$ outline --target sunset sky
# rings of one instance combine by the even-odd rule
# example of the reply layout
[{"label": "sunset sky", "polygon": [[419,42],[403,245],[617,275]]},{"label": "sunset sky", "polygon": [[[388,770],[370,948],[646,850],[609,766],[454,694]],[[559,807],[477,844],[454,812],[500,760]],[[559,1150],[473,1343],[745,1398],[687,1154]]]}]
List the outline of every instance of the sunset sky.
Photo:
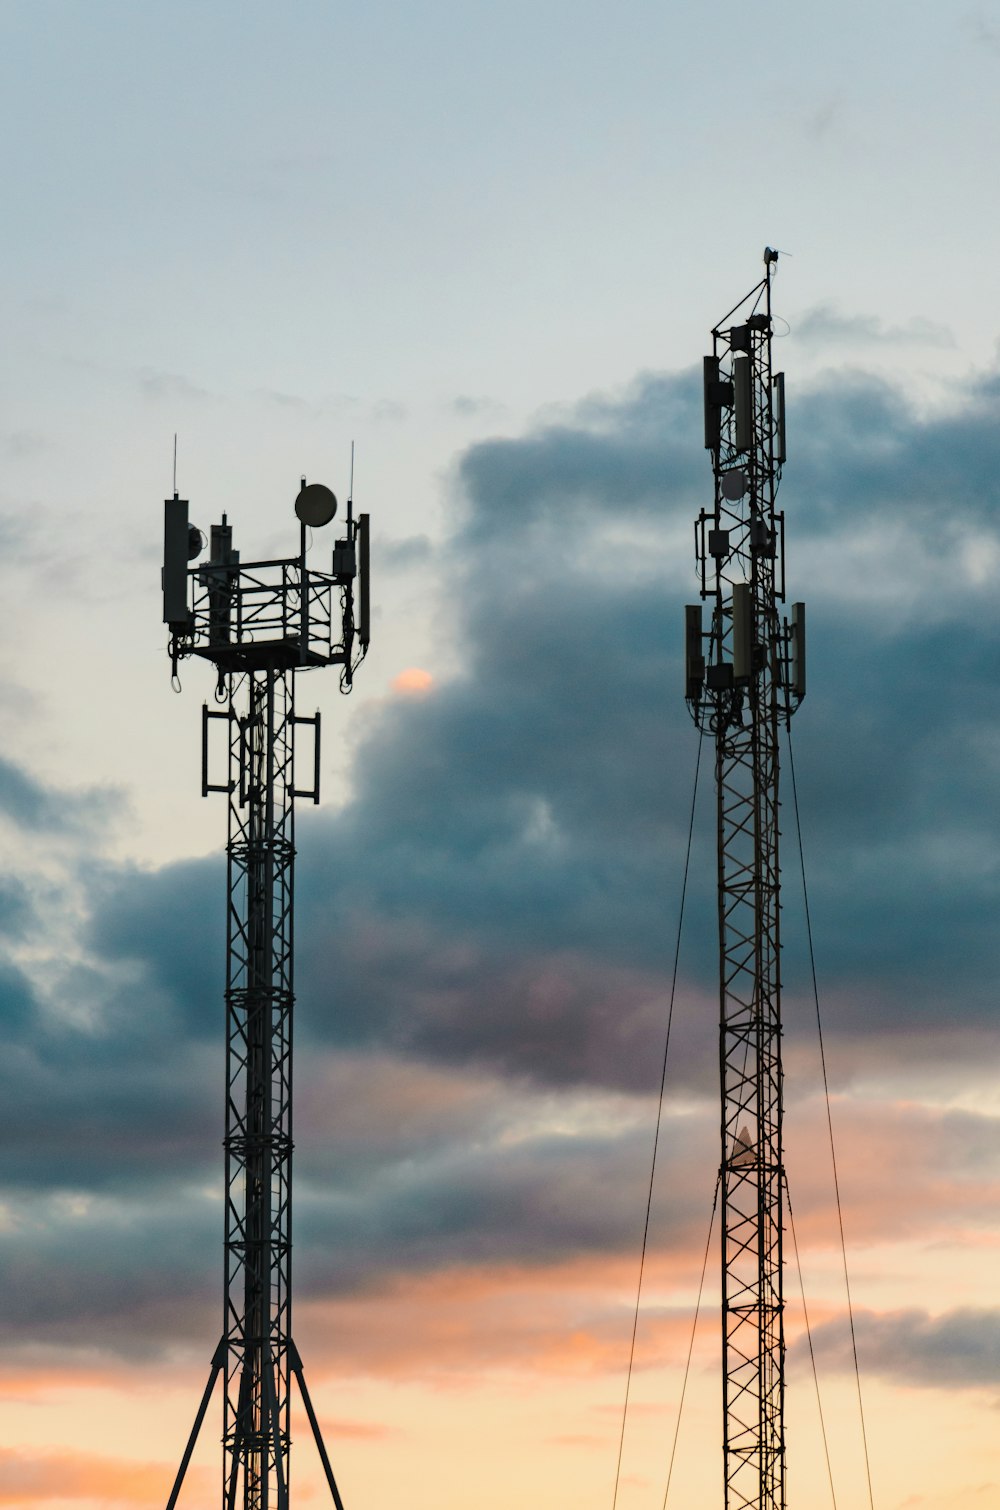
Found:
[{"label": "sunset sky", "polygon": [[[374,647],[348,700],[331,673],[299,679],[300,709],[324,711],[324,804],[299,820],[294,1327],[348,1510],[611,1510],[697,739],[682,698],[682,605],[695,594],[692,518],[712,494],[700,416],[700,361],[711,327],[759,278],[764,243],[778,247],[776,364],[787,370],[789,458],[783,485],[790,593],[810,609],[809,693],[793,733],[876,1510],[993,1510],[1000,1505],[1000,1026],[997,1010],[1000,490],[1000,2],[687,6],[658,1],[343,1],[7,0],[0,10],[4,225],[0,390],[0,743],[2,1096],[0,1505],[59,1510],[163,1505],[221,1330],[224,805],[199,797],[199,717],[210,673],[189,664],[172,694],[158,594],[163,506],[178,433],[178,486],[203,530],[226,509],[245,559],[293,551],[299,474],[343,492],[356,442],[356,504],[373,516]],[[718,1162],[714,814],[704,763],[619,1510],[661,1510]],[[791,807],[783,820],[787,1164],[840,1510],[868,1505]],[[721,1508],[718,1264],[713,1246],[669,1505]],[[787,1272],[789,1510],[831,1505],[795,1269]],[[219,1404],[214,1405],[182,1506],[219,1502]],[[296,1422],[295,1500],[324,1503],[313,1450]]]}]

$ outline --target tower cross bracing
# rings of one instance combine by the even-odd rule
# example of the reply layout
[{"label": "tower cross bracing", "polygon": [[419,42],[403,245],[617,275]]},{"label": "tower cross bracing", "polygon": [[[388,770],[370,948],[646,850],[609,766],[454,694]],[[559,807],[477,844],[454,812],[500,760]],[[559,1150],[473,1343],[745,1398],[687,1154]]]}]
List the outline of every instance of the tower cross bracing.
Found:
[{"label": "tower cross bracing", "polygon": [[780,971],[779,730],[804,696],[804,608],[798,603],[784,619],[784,517],[775,504],[785,454],[784,380],[772,371],[771,282],[777,253],[766,251],[764,280],[712,331],[712,353],[704,361],[705,443],[712,456],[714,503],[696,519],[695,533],[702,602],[686,609],[686,696],[696,724],[714,740],[718,861],[721,1131],[723,1460],[726,1510],[785,1510],[783,1271],[783,1163]]},{"label": "tower cross bracing", "polygon": [[[194,567],[204,539],[188,520],[188,504],[176,495],[165,503],[164,610],[175,677],[180,661],[193,655],[208,660],[217,672],[216,708],[202,707],[202,793],[225,793],[228,806],[227,895],[225,1171],[223,1329],[167,1506],[174,1510],[218,1377],[223,1378],[222,1510],[287,1510],[290,1500],[292,1380],[298,1387],[334,1503],[344,1509],[314,1411],[292,1332],[292,1174],[295,798],[319,801],[320,714],[304,718],[295,712],[295,678],[302,671],[338,664],[346,692],[369,641],[368,518],[347,505],[346,534],[335,544],[330,572],[307,564],[307,527],[329,523],[337,508],[332,492],[304,481],[295,505],[300,521],[300,550],[295,557],[241,564],[226,517],[212,528],[209,561]],[[224,735],[223,780],[211,779],[212,747]],[[310,759],[296,761],[304,734]]]}]

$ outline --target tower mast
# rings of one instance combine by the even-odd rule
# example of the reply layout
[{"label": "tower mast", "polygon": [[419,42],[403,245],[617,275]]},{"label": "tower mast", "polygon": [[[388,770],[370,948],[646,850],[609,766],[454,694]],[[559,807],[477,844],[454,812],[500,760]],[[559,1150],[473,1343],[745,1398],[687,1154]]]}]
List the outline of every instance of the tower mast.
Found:
[{"label": "tower mast", "polygon": [[783,1271],[783,1163],[780,977],[779,732],[805,694],[805,614],[801,603],[784,619],[784,514],[776,509],[776,495],[785,455],[784,379],[772,371],[771,281],[778,254],[767,248],[764,279],[712,330],[712,354],[704,358],[705,446],[711,452],[715,502],[696,519],[695,536],[702,602],[686,609],[686,699],[699,729],[714,736],[717,807],[720,1000],[723,1454],[726,1510],[785,1510]]},{"label": "tower mast", "polygon": [[[242,564],[225,514],[211,529],[209,561],[190,568],[204,546],[200,531],[188,523],[188,503],[175,495],[165,503],[164,606],[174,675],[181,659],[194,655],[210,661],[217,671],[216,709],[202,708],[202,794],[222,792],[228,801],[224,1279],[222,1336],[211,1362],[210,1374],[168,1503],[174,1509],[217,1379],[224,1379],[222,1510],[287,1510],[290,1496],[290,1407],[292,1378],[298,1385],[335,1505],[344,1510],[309,1395],[292,1332],[292,1078],[294,857],[294,799],[320,800],[320,718],[297,715],[294,700],[296,674],[317,667],[340,664],[342,690],[348,691],[369,639],[368,515],[355,519],[348,499],[345,537],[336,543],[329,573],[306,566],[307,527],[327,525],[337,510],[331,490],[304,480],[294,506],[301,525],[298,556]],[[211,732],[220,725],[225,745],[225,780],[212,781],[209,769]],[[311,729],[309,780],[296,773],[296,744]]]}]

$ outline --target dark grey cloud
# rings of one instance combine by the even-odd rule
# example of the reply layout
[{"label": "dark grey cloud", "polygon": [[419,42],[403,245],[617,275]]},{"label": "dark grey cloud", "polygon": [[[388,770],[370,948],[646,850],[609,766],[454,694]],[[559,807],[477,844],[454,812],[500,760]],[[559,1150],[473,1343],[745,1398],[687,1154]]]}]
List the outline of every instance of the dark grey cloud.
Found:
[{"label": "dark grey cloud", "polygon": [[[461,1080],[421,1082],[419,1069],[381,1059],[345,1058],[330,1071],[313,1059],[302,1067],[296,1214],[297,1288],[302,1300],[379,1291],[404,1276],[431,1273],[442,1266],[492,1270],[498,1263],[529,1268],[631,1248],[638,1239],[652,1130],[651,1117],[580,1103],[553,1108],[503,1084],[484,1082],[462,1091]],[[133,1106],[130,1120],[137,1147],[124,1154],[102,1138],[100,1114],[74,1129],[93,1166],[117,1165],[119,1179],[89,1178],[70,1152],[61,1185],[5,1189],[4,1255],[8,1302],[0,1328],[9,1346],[90,1344],[124,1357],[151,1356],[185,1342],[208,1341],[216,1318],[221,1247],[221,1150],[210,1129],[197,1125],[179,1094],[177,1111],[185,1131],[163,1157],[153,1141],[163,1086],[150,1066],[139,1088],[152,1102],[147,1113]],[[654,1238],[663,1251],[686,1251],[702,1227],[707,1207],[698,1170],[712,1167],[713,1121],[684,1116],[671,1125],[664,1143]],[[213,1063],[213,1087],[201,1086],[203,1105],[221,1103],[221,1064]],[[178,1084],[185,1067],[174,1065],[162,1081]]]},{"label": "dark grey cloud", "polygon": [[3,1243],[8,1302],[0,1322],[5,1351],[56,1346],[63,1355],[79,1348],[136,1360],[164,1355],[174,1343],[203,1336],[207,1350],[220,1323],[213,1301],[219,1292],[221,1255],[220,1206],[170,1181],[159,1181],[147,1200],[135,1193],[127,1204],[77,1192],[21,1201],[9,1208],[9,1225]]},{"label": "dark grey cloud", "polygon": [[[0,938],[11,940],[23,938],[36,921],[36,912],[29,890],[19,879],[9,878],[0,881]],[[4,968],[0,964],[0,972]]]},{"label": "dark grey cloud", "polygon": [[[357,757],[354,800],[336,817],[305,815],[299,830],[299,976],[304,1032],[355,1045],[380,1043],[457,1063],[484,1064],[551,1082],[642,1086],[663,1024],[697,739],[680,697],[681,572],[671,548],[648,549],[651,520],[666,541],[682,537],[708,483],[694,374],[644,379],[619,398],[595,397],[524,437],[474,445],[457,465],[458,521],[451,552],[464,672],[423,698],[389,702],[369,727]],[[948,413],[924,415],[884,383],[847,374],[799,396],[785,501],[792,594],[817,603],[810,617],[810,693],[793,730],[820,972],[842,1015],[827,1029],[849,1035],[930,1024],[952,1030],[957,1055],[963,1032],[990,1019],[996,987],[988,941],[1000,891],[1000,868],[982,821],[997,790],[1000,632],[986,584],[951,580],[952,561],[942,558],[942,592],[931,613],[883,614],[877,601],[857,603],[828,546],[874,521],[936,553],[940,532],[989,530],[999,441],[992,415],[999,380],[991,372],[960,388]],[[207,1023],[195,961],[216,957],[206,922],[214,914],[206,868],[129,877],[102,900],[93,938],[103,953],[133,961],[186,1021]],[[710,757],[705,766],[682,967],[684,988],[711,995],[714,977],[714,846]],[[786,990],[806,996],[808,976],[786,766]],[[710,1051],[696,1048],[694,1027],[677,1041],[685,1069],[708,1073]],[[822,540],[819,577],[795,578],[796,548]]]},{"label": "dark grey cloud", "polygon": [[192,1173],[212,1168],[221,1133],[220,1093],[223,1071],[222,1012],[218,1011],[215,1041],[193,1044],[171,1016],[169,1000],[142,992],[117,990],[104,979],[87,982],[85,966],[73,971],[75,986],[102,993],[109,1003],[101,1021],[84,1023],[53,1017],[9,970],[0,974],[0,994],[7,1031],[3,1080],[8,1119],[2,1184],[9,1190],[135,1190],[179,1168]]},{"label": "dark grey cloud", "polygon": [[103,820],[109,813],[114,798],[111,792],[92,789],[81,792],[69,792],[51,788],[28,774],[24,769],[4,757],[0,757],[0,814],[23,830],[55,835]]},{"label": "dark grey cloud", "polygon": [[[879,1376],[904,1385],[943,1389],[966,1388],[996,1388],[1000,1383],[1000,1311],[969,1307],[934,1315],[918,1308],[885,1313],[860,1312],[855,1319],[860,1366],[866,1376]],[[853,1373],[854,1361],[848,1321],[839,1319],[822,1324],[812,1332],[819,1366]],[[792,1350],[798,1357],[805,1354],[804,1340]]]},{"label": "dark grey cloud", "polygon": [[[105,867],[92,881],[94,906],[85,936],[94,957],[141,968],[141,992],[148,1008],[143,1015],[151,1030],[154,1024],[153,1002],[163,1027],[183,1041],[211,1039],[218,1033],[225,974],[226,915],[226,877],[224,856],[178,863],[154,872]],[[116,1012],[128,1010],[123,1003]]]},{"label": "dark grey cloud", "polygon": [[[942,563],[934,599],[926,603],[927,616],[958,609],[966,590],[960,574],[948,571],[951,546],[956,534],[973,545],[987,543],[982,529],[996,530],[1000,508],[1000,437],[993,419],[1000,390],[1000,373],[993,369],[955,387],[949,407],[926,414],[886,380],[853,371],[834,374],[801,392],[789,391],[790,457],[783,497],[789,504],[789,539],[835,538],[846,565],[859,530],[881,528],[887,532],[882,591],[895,582],[899,541],[906,539]],[[831,561],[829,590],[852,601],[850,580],[837,581],[835,562]],[[871,618],[886,610],[876,590],[870,608]]]},{"label": "dark grey cloud", "polygon": [[[0,962],[0,1017],[5,1043],[10,1046],[33,1030],[36,1009],[36,998],[30,981],[23,971],[7,959]],[[23,903],[19,894],[15,893],[13,904],[14,916],[23,915]],[[4,932],[19,932],[15,921]]]},{"label": "dark grey cloud", "polygon": [[[420,698],[388,699],[372,717],[357,750],[352,798],[339,814],[303,814],[299,827],[297,1015],[306,1089],[332,1051],[499,1079],[532,1099],[617,1089],[652,1094],[658,1082],[697,738],[681,699],[680,638],[693,515],[709,493],[696,374],[646,378],[615,399],[595,397],[522,437],[472,446],[455,468],[455,531],[447,554],[462,672]],[[961,573],[957,545],[988,548],[996,523],[996,374],[962,387],[948,414],[923,415],[883,382],[843,375],[794,398],[792,459],[784,485],[792,595],[817,604],[811,615],[811,690],[794,732],[821,977],[836,999],[831,1044],[934,1027],[936,1059],[978,1054],[995,1009],[998,864],[988,830],[998,770],[998,632],[990,574]],[[3,1075],[13,1129],[4,1179],[19,1201],[72,1193],[121,1211],[144,1183],[174,1226],[170,1240],[140,1201],[107,1280],[82,1216],[46,1207],[37,1281],[79,1290],[83,1328],[96,1328],[116,1291],[133,1328],[169,1327],[142,1257],[159,1246],[184,1298],[208,1295],[198,1253],[211,1225],[190,1190],[213,1180],[220,1155],[224,872],[219,859],[142,871],[86,863],[90,916],[79,941],[87,962],[57,983],[55,1013],[13,963],[0,988],[11,1030]],[[646,1137],[621,1129],[563,1139],[544,1132],[507,1144],[490,1136],[485,1104],[415,1147],[412,1126],[379,1143],[376,1121],[397,1109],[388,1091],[375,1097],[363,1140],[307,1110],[300,1125],[300,1268],[307,1290],[375,1283],[388,1273],[502,1257],[545,1265],[571,1253],[616,1250],[639,1199]],[[706,751],[675,1029],[676,1083],[710,1101],[714,1093],[714,838],[710,751]],[[911,546],[941,592],[904,614],[858,596],[840,564],[861,528]],[[0,766],[0,809],[32,832],[58,831],[71,808],[13,767]],[[809,1005],[786,778],[786,986],[790,1010]],[[43,1324],[30,1264],[18,1258],[24,1337]],[[670,1230],[684,1231],[682,1140],[670,1166],[680,1196]],[[883,576],[901,593],[897,552],[886,545]],[[805,1010],[791,1016],[791,1044],[812,1030]],[[796,576],[796,551],[813,562],[812,580]],[[135,1346],[127,1315],[115,1346]],[[87,1014],[67,1010],[83,993]]]},{"label": "dark grey cloud", "polygon": [[471,447],[459,461],[457,483],[465,506],[464,549],[487,572],[492,560],[479,554],[502,540],[512,553],[521,553],[521,569],[533,574],[547,558],[538,554],[529,559],[524,551],[540,552],[538,542],[525,537],[524,531],[545,523],[557,533],[549,566],[563,567],[578,535],[596,526],[598,514],[606,528],[631,515],[663,518],[686,492],[691,498],[705,482],[704,453],[700,450],[701,412],[700,378],[693,372],[674,376],[650,376],[637,382],[625,396],[615,399],[592,397],[564,420],[548,424],[521,438],[488,440]]},{"label": "dark grey cloud", "polygon": [[[220,1135],[217,1096],[223,1061],[222,951],[224,900],[219,891],[224,869],[218,862],[175,867],[142,878],[149,886],[141,921],[130,904],[135,893],[133,872],[95,865],[88,857],[89,838],[83,833],[69,863],[78,867],[75,879],[47,881],[40,900],[36,878],[11,877],[4,931],[9,949],[29,948],[32,965],[0,956],[0,1007],[5,1049],[0,1075],[6,1109],[3,1184],[9,1191],[51,1190],[104,1191],[135,1189],[180,1168],[192,1173],[211,1162]],[[93,918],[80,920],[81,894],[95,910]],[[40,970],[34,961],[46,946],[55,953]],[[44,822],[56,821],[45,807]]]},{"label": "dark grey cloud", "polygon": [[[989,1019],[995,1009],[996,979],[985,944],[1000,898],[1000,862],[982,823],[1000,783],[997,670],[1000,665],[1000,624],[985,617],[973,633],[961,622],[877,634],[868,627],[834,622],[828,606],[815,614],[810,633],[813,691],[796,719],[793,735],[818,957],[827,982],[854,986],[861,1015],[875,992],[896,1002],[890,1013],[902,1028],[928,1013],[968,1027]],[[794,828],[786,823],[786,888],[794,914],[800,912],[794,865]],[[793,959],[805,939],[799,916],[797,928],[785,930]],[[786,768],[785,798],[792,796]]]},{"label": "dark grey cloud", "polygon": [[[321,1183],[313,1176],[296,1195],[296,1225],[304,1252],[297,1271],[308,1293],[379,1288],[389,1276],[432,1271],[445,1265],[480,1267],[539,1266],[631,1250],[640,1239],[652,1126],[589,1133],[584,1129],[511,1136],[513,1122],[497,1129],[470,1108],[468,1134],[431,1149],[399,1147],[374,1170],[342,1169],[340,1180]],[[664,1159],[652,1237],[661,1252],[688,1250],[703,1232],[710,1199],[692,1170],[712,1168],[714,1129],[709,1122],[672,1122]]]}]

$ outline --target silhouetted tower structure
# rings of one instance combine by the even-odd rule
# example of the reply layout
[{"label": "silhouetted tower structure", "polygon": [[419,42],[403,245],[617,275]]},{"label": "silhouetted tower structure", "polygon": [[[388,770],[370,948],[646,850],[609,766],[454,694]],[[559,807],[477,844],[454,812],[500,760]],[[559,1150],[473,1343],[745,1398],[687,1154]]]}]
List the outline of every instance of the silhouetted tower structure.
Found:
[{"label": "silhouetted tower structure", "polygon": [[705,445],[712,455],[714,506],[701,512],[694,526],[702,602],[686,609],[686,697],[698,728],[714,737],[717,804],[720,979],[723,1423],[725,1510],[785,1510],[783,1271],[783,1182],[779,866],[779,731],[805,695],[805,618],[803,605],[795,603],[787,620],[778,608],[784,601],[784,515],[776,509],[776,493],[785,457],[784,380],[772,371],[771,281],[778,253],[765,250],[765,278],[712,330],[713,352],[704,359]]},{"label": "silhouetted tower structure", "polygon": [[[224,1378],[222,1510],[288,1510],[290,1487],[290,1384],[295,1377],[337,1510],[342,1504],[292,1336],[292,1034],[293,1016],[294,810],[296,797],[320,801],[320,714],[305,718],[295,713],[295,677],[306,670],[339,664],[345,692],[369,643],[368,516],[355,517],[349,498],[344,537],[335,543],[329,572],[307,565],[307,533],[332,521],[337,507],[332,491],[304,480],[294,506],[300,522],[300,553],[290,558],[241,563],[226,516],[211,528],[208,562],[192,566],[206,542],[188,519],[188,502],[175,495],[165,503],[163,594],[174,677],[180,660],[193,655],[209,661],[217,671],[216,709],[202,708],[202,793],[223,792],[228,800],[224,1281],[222,1334],[168,1504],[173,1510],[218,1377]],[[225,778],[213,782],[209,768],[213,726],[225,747]],[[308,742],[305,781],[295,748],[304,735]]]}]

